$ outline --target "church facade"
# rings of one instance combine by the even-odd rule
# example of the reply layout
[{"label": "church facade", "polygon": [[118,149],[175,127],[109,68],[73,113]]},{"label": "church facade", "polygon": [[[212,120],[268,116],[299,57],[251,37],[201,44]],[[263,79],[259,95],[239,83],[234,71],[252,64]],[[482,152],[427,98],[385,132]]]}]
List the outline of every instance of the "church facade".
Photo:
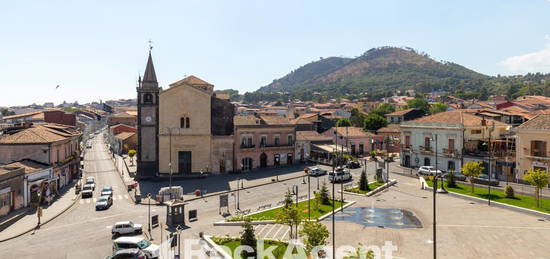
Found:
[{"label": "church facade", "polygon": [[233,105],[226,99],[218,98],[214,92],[214,86],[194,76],[189,76],[171,84],[164,90],[158,86],[151,55],[149,54],[146,70],[144,76],[137,89],[138,99],[138,167],[137,178],[151,178],[171,174],[180,175],[204,172],[219,173],[226,173],[234,170],[233,161],[233,150],[234,142],[233,133],[234,127],[233,123],[234,109]]}]

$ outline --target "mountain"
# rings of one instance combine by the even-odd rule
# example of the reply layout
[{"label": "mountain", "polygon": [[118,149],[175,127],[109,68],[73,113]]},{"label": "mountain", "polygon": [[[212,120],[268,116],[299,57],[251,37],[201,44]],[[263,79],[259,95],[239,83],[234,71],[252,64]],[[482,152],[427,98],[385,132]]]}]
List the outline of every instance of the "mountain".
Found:
[{"label": "mountain", "polygon": [[410,48],[381,47],[372,49],[357,58],[348,58],[332,57],[309,63],[291,72],[282,78],[274,80],[271,84],[260,88],[258,92],[264,93],[283,92],[312,94],[312,92],[325,93],[329,96],[337,96],[353,94],[372,93],[403,89],[415,89],[422,92],[437,90],[448,90],[459,85],[464,90],[472,90],[483,81],[489,77],[454,63],[435,61],[426,54],[418,52]]}]

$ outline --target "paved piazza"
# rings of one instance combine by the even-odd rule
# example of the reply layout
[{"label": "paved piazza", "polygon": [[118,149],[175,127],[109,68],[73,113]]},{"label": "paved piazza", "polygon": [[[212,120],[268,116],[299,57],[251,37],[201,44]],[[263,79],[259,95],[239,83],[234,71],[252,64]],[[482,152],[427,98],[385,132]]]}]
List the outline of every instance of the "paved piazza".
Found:
[{"label": "paved piazza", "polygon": [[[488,207],[486,203],[477,203],[445,195],[438,195],[438,258],[547,258],[550,253],[550,220],[495,207]],[[146,224],[148,209],[147,205],[135,205],[128,201],[117,201],[113,208],[103,213],[94,212],[91,204],[81,203],[37,231],[0,244],[0,248],[4,251],[1,258],[102,258],[111,253],[111,238],[108,228],[117,220],[132,220],[138,223]],[[389,189],[372,197],[363,197],[346,195],[346,200],[357,201],[350,209],[362,207],[393,208],[409,210],[422,221],[422,228],[395,229],[375,227],[368,227],[352,222],[336,221],[337,245],[383,245],[385,241],[391,241],[399,249],[393,254],[398,258],[432,258],[432,192],[421,190],[418,179],[392,173],[391,177],[397,179],[398,183]],[[222,235],[236,235],[241,231],[241,227],[213,226],[213,223],[224,218],[218,214],[218,196],[189,201],[188,209],[198,209],[199,220],[188,224],[189,228],[183,231],[184,238],[197,238],[199,233]],[[253,213],[260,205],[269,204],[274,205],[281,200],[285,191],[295,185],[300,185],[300,195],[306,195],[307,185],[302,183],[302,177],[240,191],[240,209],[250,209]],[[123,187],[102,146],[97,143],[87,165],[101,183],[114,183],[119,194],[123,194]],[[288,227],[280,225],[260,225],[255,227],[258,237],[284,239],[288,239]],[[152,214],[159,214],[161,222],[165,222],[164,209],[158,206],[152,206]],[[152,233],[155,243],[160,242],[160,228],[155,228]],[[230,196],[230,211],[235,212],[235,196]],[[355,182],[359,179],[360,168],[353,171]],[[312,178],[311,190],[315,190],[317,180]],[[322,222],[331,230],[330,218]],[[227,183],[233,190],[237,182],[231,181]],[[392,172],[403,170],[392,165]],[[375,170],[370,163],[368,169],[369,173]],[[340,184],[335,187],[339,190]]]}]

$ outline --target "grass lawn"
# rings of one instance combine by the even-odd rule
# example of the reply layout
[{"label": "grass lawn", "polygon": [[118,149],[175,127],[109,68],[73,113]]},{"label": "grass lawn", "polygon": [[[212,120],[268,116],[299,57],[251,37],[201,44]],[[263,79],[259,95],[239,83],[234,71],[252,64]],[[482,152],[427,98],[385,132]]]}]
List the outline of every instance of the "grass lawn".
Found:
[{"label": "grass lawn", "polygon": [[366,194],[371,191],[385,184],[386,183],[373,182],[371,183],[369,183],[369,189],[371,189],[366,191],[364,190],[360,190],[359,187],[355,187],[350,189],[345,189],[345,191],[361,194]]},{"label": "grass lawn", "polygon": [[[237,247],[241,245],[241,241],[239,239],[233,238],[212,238],[215,243],[222,246],[226,246],[230,251],[225,250],[232,255],[234,255],[234,252]],[[273,255],[277,258],[283,258],[285,252],[287,248],[287,243],[275,241],[268,240],[264,240],[264,250],[268,248],[273,246],[277,246],[277,248],[273,251]],[[240,255],[236,257],[233,258],[236,259],[241,259]]]},{"label": "grass lawn", "polygon": [[[515,194],[515,198],[506,198],[504,191],[491,188],[491,200],[494,201],[525,208],[534,210],[546,213],[550,213],[550,199],[541,199],[541,208],[536,208],[535,203],[534,197],[519,194]],[[471,186],[467,184],[458,184],[457,182],[457,187],[448,187],[445,181],[445,188],[449,191],[462,194],[480,198],[485,199],[489,197],[487,188],[474,187],[474,193],[471,192]],[[431,181],[427,180],[426,181],[429,187],[433,185]]]},{"label": "grass lawn", "polygon": [[[251,215],[246,217],[252,220],[275,220],[278,214],[282,211],[282,207],[279,207],[256,214]],[[314,219],[319,217],[332,211],[332,203],[328,205],[323,205],[325,204],[320,205],[318,209],[315,209],[315,200],[309,200],[311,203],[311,218]],[[301,214],[302,218],[306,219],[308,216],[308,204],[308,200],[304,201],[298,202],[298,207]],[[343,205],[341,201],[335,201],[335,210]],[[296,206],[295,204],[292,206]]]}]

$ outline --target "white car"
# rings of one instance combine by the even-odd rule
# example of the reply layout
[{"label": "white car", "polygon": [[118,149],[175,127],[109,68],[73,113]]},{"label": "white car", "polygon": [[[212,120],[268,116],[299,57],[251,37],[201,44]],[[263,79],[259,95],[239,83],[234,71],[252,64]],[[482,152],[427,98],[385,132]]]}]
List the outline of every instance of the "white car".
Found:
[{"label": "white car", "polygon": [[114,235],[133,234],[137,234],[142,233],[142,225],[140,224],[134,224],[133,222],[129,221],[123,221],[121,222],[116,222],[112,227],[112,234]]},{"label": "white car", "polygon": [[120,237],[113,241],[113,245],[112,250],[113,254],[120,250],[127,249],[137,248],[141,250],[146,253],[149,258],[159,258],[160,252],[160,247],[141,237]]},{"label": "white car", "polygon": [[316,167],[311,167],[313,168],[309,168],[308,174],[311,176],[316,176],[325,175],[327,173],[326,170],[321,169]]},{"label": "white car", "polygon": [[350,169],[338,168],[334,171],[336,172],[330,172],[328,176],[330,182],[338,182],[350,180],[352,179],[352,176],[349,170]]},{"label": "white car", "polygon": [[95,181],[94,177],[88,177],[86,180],[85,185],[89,185],[92,186],[92,189],[95,190]]},{"label": "white car", "polygon": [[81,197],[84,198],[88,198],[93,196],[93,189],[92,185],[87,185],[89,184],[82,186]]},{"label": "white car", "polygon": [[439,170],[435,171],[437,170],[432,166],[421,166],[418,170],[417,174],[420,175],[428,175],[433,176],[434,174],[441,175],[442,173],[443,172]]}]

